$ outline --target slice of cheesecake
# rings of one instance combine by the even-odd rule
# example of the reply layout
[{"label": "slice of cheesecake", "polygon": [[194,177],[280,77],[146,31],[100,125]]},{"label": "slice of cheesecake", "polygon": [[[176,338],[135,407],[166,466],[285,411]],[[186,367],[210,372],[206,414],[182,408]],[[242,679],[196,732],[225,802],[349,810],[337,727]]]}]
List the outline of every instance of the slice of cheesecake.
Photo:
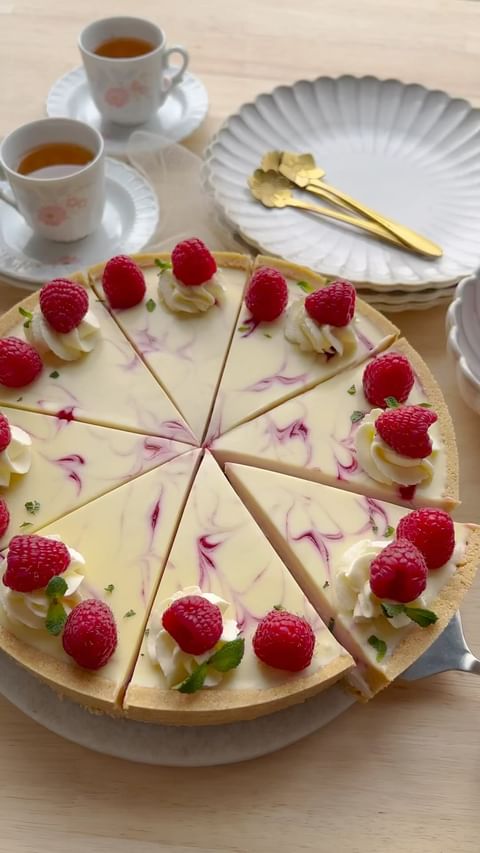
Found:
[{"label": "slice of cheesecake", "polygon": [[267,266],[278,270],[285,276],[288,287],[288,308],[276,320],[255,325],[250,322],[248,309],[243,306],[226,363],[208,432],[209,441],[240,424],[320,383],[351,365],[365,361],[371,354],[384,349],[396,338],[398,331],[389,321],[361,300],[357,300],[355,316],[348,328],[354,334],[345,343],[344,354],[323,353],[303,351],[298,345],[287,338],[287,325],[293,304],[305,299],[306,294],[324,285],[325,279],[302,267],[269,257],[257,256],[254,269]]},{"label": "slice of cheesecake", "polygon": [[[112,311],[112,315],[188,423],[199,442],[203,438],[228,349],[236,324],[247,276],[250,270],[250,260],[247,256],[225,252],[218,252],[214,254],[218,269],[215,276],[219,298],[208,310],[192,313],[170,309],[159,296],[159,279],[171,274],[166,266],[170,263],[170,254],[132,256],[134,261],[143,269],[147,288],[145,299],[133,308]],[[89,270],[90,280],[100,296],[104,296],[101,280],[104,263]],[[163,269],[156,265],[155,260],[164,265]],[[192,292],[198,289],[192,286]]]},{"label": "slice of cheesecake", "polygon": [[404,615],[387,618],[369,586],[369,568],[371,560],[393,539],[398,522],[407,512],[404,508],[283,474],[231,463],[225,467],[228,477],[316,609],[331,628],[339,642],[350,651],[358,665],[348,680],[367,699],[398,676],[426,650],[446,626],[458,608],[465,593],[472,583],[480,556],[480,527],[467,524],[455,524],[455,549],[452,557],[443,567],[429,571],[425,593],[412,606],[433,611],[438,618],[436,623],[422,629]]},{"label": "slice of cheesecake", "polygon": [[[427,406],[439,416],[429,430],[433,445],[431,460],[425,469],[425,479],[412,489],[381,474],[383,482],[370,475],[362,465],[362,456],[358,446],[359,431],[374,408],[366,398],[361,385],[365,364],[349,369],[215,440],[210,447],[220,462],[232,461],[275,470],[409,506],[437,505],[450,511],[458,502],[458,459],[453,425],[440,388],[424,362],[403,338],[389,350],[407,357],[414,371],[415,381],[405,404]],[[392,466],[392,475],[403,479],[406,468]]]},{"label": "slice of cheesecake", "polygon": [[[0,405],[56,415],[61,420],[75,420],[161,436],[191,444],[195,443],[191,431],[169,398],[145,366],[106,309],[97,299],[93,289],[87,288],[91,313],[95,322],[99,327],[92,350],[71,361],[64,360],[51,352],[42,355],[44,366],[39,376],[29,385],[19,388],[9,388],[0,384]],[[0,319],[0,337],[15,336],[25,341],[32,315],[38,310],[38,292],[24,299],[21,304],[13,308]],[[75,276],[76,282],[86,284],[82,276]]]},{"label": "slice of cheesecake", "polygon": [[37,617],[42,608],[42,590],[27,595],[26,601],[19,592],[11,595],[0,580],[0,647],[18,662],[49,683],[57,690],[85,705],[114,712],[125,684],[131,673],[144,632],[146,620],[199,459],[200,451],[192,450],[143,475],[40,530],[42,536],[57,535],[67,546],[76,550],[84,558],[85,566],[76,569],[84,578],[77,592],[84,599],[95,598],[105,601],[113,611],[118,633],[118,646],[105,667],[95,672],[82,669],[63,651],[61,636],[52,636],[40,623],[36,628],[25,625],[21,620]]},{"label": "slice of cheesecake", "polygon": [[[124,707],[129,717],[174,724],[208,724],[255,717],[304,699],[335,681],[350,668],[351,658],[339,645],[310,605],[265,536],[242,504],[211,455],[207,453],[202,462],[189,498],[157,593],[147,631],[135,669],[125,697]],[[171,688],[185,676],[184,662],[178,648],[172,650],[162,671],[156,655],[162,615],[170,598],[181,590],[192,590],[220,597],[226,608],[224,617],[235,625],[246,642],[244,658],[236,669],[224,675],[215,686],[205,687],[191,696]],[[295,673],[269,667],[259,661],[252,648],[252,638],[259,621],[277,605],[306,619],[315,632],[316,642],[313,659],[308,669]]]},{"label": "slice of cheesecake", "polygon": [[124,483],[190,450],[191,446],[164,438],[111,429],[73,421],[59,421],[56,417],[4,407],[0,411],[7,419],[14,436],[19,428],[30,438],[31,445],[21,447],[22,455],[27,457],[28,470],[23,474],[19,473],[18,459],[10,459],[12,452],[10,447],[0,453],[0,476],[2,484],[0,494],[6,501],[10,515],[10,523],[4,536],[0,538],[0,548],[4,547],[13,536],[19,533],[31,533]]}]

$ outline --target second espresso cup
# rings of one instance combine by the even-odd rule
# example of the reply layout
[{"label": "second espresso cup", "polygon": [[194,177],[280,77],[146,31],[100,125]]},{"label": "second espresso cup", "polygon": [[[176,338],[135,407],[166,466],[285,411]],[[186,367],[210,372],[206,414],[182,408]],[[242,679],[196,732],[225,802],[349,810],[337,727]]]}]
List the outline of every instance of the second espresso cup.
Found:
[{"label": "second espresso cup", "polygon": [[23,125],[6,136],[0,146],[0,174],[6,177],[13,193],[0,190],[0,198],[16,208],[37,235],[58,242],[69,242],[84,238],[98,227],[102,219],[105,201],[104,142],[98,131],[83,122],[67,118],[47,118]]},{"label": "second espresso cup", "polygon": [[[148,121],[165,101],[171,91],[181,80],[188,63],[188,53],[181,45],[167,48],[165,33],[157,25],[144,19],[132,17],[112,17],[90,23],[81,33],[79,39],[79,47],[93,100],[101,114],[107,120],[124,125],[136,125]],[[169,66],[169,57],[173,54],[179,54],[182,61],[180,66]]]}]

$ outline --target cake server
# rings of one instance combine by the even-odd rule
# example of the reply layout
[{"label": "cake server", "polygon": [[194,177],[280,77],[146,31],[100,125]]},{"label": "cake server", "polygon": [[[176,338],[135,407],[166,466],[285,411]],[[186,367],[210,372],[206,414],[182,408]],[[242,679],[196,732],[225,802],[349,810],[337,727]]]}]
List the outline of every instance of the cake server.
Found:
[{"label": "cake server", "polygon": [[401,675],[401,679],[409,681],[416,681],[446,671],[462,671],[480,674],[480,660],[473,655],[466,642],[463,631],[460,614],[457,612],[443,632],[425,653]]}]

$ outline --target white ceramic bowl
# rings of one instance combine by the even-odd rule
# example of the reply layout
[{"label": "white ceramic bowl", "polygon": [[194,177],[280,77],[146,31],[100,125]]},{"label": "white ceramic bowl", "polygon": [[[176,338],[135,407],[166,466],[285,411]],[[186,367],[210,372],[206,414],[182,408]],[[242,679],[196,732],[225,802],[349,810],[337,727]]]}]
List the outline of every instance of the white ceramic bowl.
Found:
[{"label": "white ceramic bowl", "polygon": [[456,361],[456,376],[461,394],[465,402],[480,415],[480,270],[475,274],[462,280],[457,288],[456,297],[450,306],[447,315],[447,349]]}]

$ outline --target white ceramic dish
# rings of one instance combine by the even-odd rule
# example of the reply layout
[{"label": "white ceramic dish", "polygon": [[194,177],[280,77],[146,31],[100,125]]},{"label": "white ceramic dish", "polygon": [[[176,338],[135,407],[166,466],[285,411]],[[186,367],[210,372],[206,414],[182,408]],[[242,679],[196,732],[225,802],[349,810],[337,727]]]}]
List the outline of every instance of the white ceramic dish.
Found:
[{"label": "white ceramic dish", "polygon": [[11,278],[37,284],[55,277],[67,276],[78,270],[94,264],[120,252],[125,253],[136,253],[147,244],[157,227],[159,212],[156,195],[148,182],[134,169],[119,161],[106,159],[106,203],[101,226],[97,231],[82,240],[71,243],[55,243],[35,236],[19,213],[8,204],[0,200],[0,272]]},{"label": "white ceramic dish", "polygon": [[47,96],[46,109],[48,115],[52,117],[65,116],[81,120],[93,126],[103,134],[106,155],[125,158],[129,137],[134,130],[144,130],[175,142],[188,137],[203,122],[208,110],[208,95],[202,82],[192,74],[187,72],[154,117],[144,124],[133,127],[123,126],[104,121],[92,100],[83,67],[78,67],[66,74],[54,83]]},{"label": "white ceramic dish", "polygon": [[456,376],[459,389],[464,400],[474,411],[480,414],[480,272],[463,280],[458,286],[455,299],[450,306],[447,316],[447,349],[456,362]]},{"label": "white ceramic dish", "polygon": [[[346,76],[334,79],[326,77],[279,87],[244,106],[226,121],[206,151],[206,172],[209,188],[233,228],[238,230],[245,240],[263,251],[284,257],[329,275],[342,276],[383,292],[400,287],[410,292],[449,285],[476,268],[480,261],[480,113],[465,101],[451,98],[448,94],[393,80]],[[311,152],[326,171],[326,179],[372,207],[426,235],[441,245],[445,254],[437,262],[403,252],[327,219],[290,209],[267,210],[251,197],[246,181],[266,150],[279,149]]]}]

